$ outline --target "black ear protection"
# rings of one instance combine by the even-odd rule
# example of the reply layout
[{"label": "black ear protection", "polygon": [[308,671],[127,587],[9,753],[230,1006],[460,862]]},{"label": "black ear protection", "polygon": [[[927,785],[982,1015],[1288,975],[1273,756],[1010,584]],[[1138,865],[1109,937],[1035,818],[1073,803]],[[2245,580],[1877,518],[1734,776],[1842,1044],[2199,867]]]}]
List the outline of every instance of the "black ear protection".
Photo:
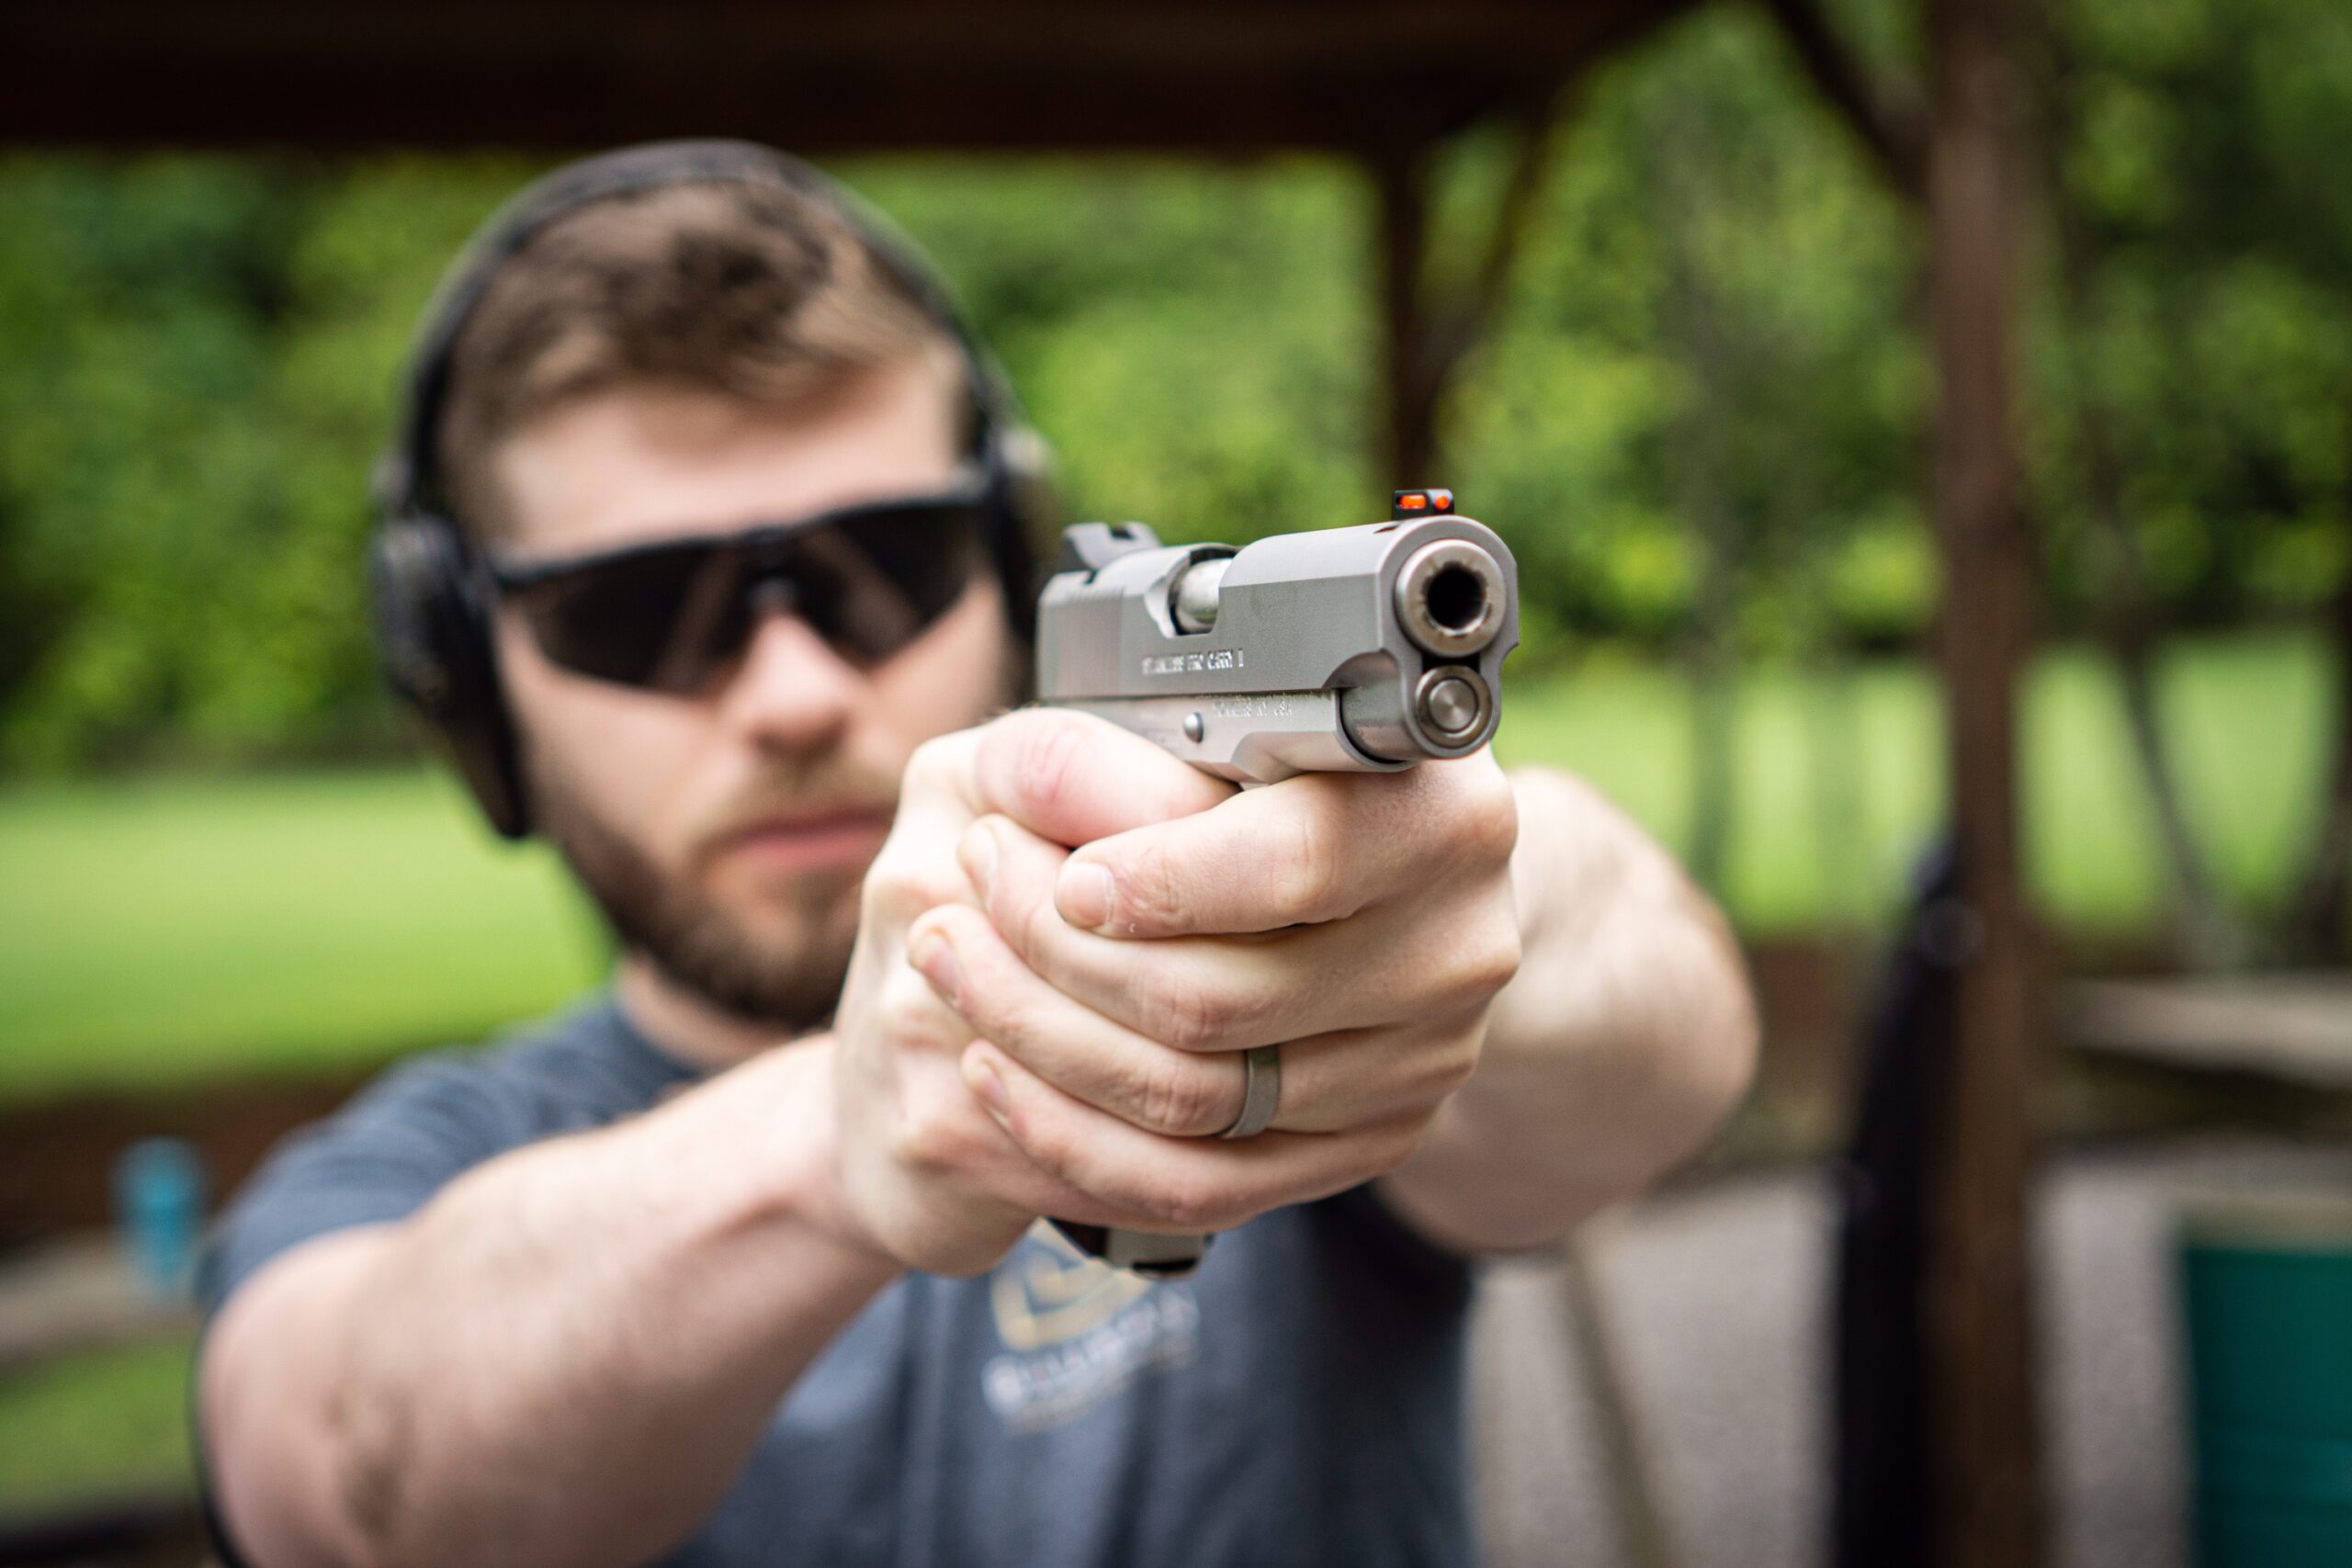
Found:
[{"label": "black ear protection", "polygon": [[1031,631],[1035,584],[1031,534],[1047,510],[1045,445],[1024,423],[1008,383],[962,320],[944,285],[910,241],[830,178],[797,159],[752,143],[707,140],[631,147],[566,165],[525,187],[494,213],[451,267],[424,314],[407,372],[404,414],[375,476],[379,521],[369,545],[370,599],[388,683],[447,748],[494,829],[509,840],[526,836],[532,827],[513,721],[503,690],[491,626],[495,596],[486,562],[450,516],[438,458],[438,434],[449,389],[455,340],[499,269],[548,223],[600,201],[630,193],[690,184],[731,183],[782,188],[824,206],[857,238],[886,273],[950,334],[961,353],[976,417],[974,453],[1001,504],[989,544],[1013,627],[1023,637]]}]

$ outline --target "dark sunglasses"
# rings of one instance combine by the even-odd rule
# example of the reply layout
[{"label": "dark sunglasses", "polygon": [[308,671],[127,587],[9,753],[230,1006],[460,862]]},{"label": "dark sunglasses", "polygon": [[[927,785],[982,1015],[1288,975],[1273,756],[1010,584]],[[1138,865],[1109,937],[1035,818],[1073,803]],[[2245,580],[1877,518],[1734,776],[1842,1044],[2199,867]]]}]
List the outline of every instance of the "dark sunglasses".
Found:
[{"label": "dark sunglasses", "polygon": [[492,564],[491,576],[504,598],[517,608],[539,649],[553,664],[594,679],[675,695],[697,692],[742,653],[763,615],[779,611],[800,618],[842,657],[862,664],[876,663],[908,646],[956,601],[986,564],[1005,512],[997,488],[976,482],[939,495],[872,502],[721,536],[655,542],[586,557],[527,565]]}]

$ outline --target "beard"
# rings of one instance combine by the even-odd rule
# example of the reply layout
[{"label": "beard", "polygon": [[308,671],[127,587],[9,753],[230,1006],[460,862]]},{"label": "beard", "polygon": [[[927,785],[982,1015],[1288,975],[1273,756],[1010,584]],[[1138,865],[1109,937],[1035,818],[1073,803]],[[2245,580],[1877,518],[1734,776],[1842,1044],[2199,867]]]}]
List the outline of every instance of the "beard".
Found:
[{"label": "beard", "polygon": [[556,770],[531,760],[528,784],[538,826],[560,851],[624,948],[641,953],[674,982],[727,1013],[798,1035],[826,1024],[837,1008],[855,941],[855,905],[838,878],[800,877],[776,890],[775,931],[766,933],[696,889],[689,874],[667,874],[628,835],[585,804]]}]

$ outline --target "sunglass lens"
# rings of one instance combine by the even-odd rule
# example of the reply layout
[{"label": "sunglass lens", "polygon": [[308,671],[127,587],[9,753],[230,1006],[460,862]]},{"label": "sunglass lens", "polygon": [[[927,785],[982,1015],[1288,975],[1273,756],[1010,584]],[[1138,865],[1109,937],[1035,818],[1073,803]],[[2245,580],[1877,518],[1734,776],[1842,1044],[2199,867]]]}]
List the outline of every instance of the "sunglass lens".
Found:
[{"label": "sunglass lens", "polygon": [[984,510],[959,504],[911,504],[875,513],[797,539],[789,570],[798,583],[797,609],[829,643],[849,657],[870,661],[888,657],[915,639],[962,596],[986,556]]},{"label": "sunglass lens", "polygon": [[537,643],[549,660],[576,672],[623,684],[674,691],[692,690],[714,669],[711,649],[741,639],[738,564],[729,552],[705,544],[642,553],[581,568],[528,586],[514,595]]}]

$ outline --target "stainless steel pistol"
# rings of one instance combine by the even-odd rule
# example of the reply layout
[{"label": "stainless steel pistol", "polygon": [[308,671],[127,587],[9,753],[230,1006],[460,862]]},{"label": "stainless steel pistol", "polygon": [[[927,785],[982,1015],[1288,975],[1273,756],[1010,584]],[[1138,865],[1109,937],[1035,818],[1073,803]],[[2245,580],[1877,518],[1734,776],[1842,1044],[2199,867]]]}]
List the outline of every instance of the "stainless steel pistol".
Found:
[{"label": "stainless steel pistol", "polygon": [[[1150,739],[1186,762],[1249,787],[1314,771],[1398,772],[1426,759],[1462,757],[1489,741],[1499,717],[1500,664],[1519,641],[1515,559],[1494,530],[1453,512],[1450,491],[1397,491],[1388,522],[1270,536],[1238,548],[1214,544],[1163,546],[1145,525],[1081,524],[1065,531],[1061,558],[1038,604],[1035,693],[1042,704],[1090,712]],[[1190,1273],[1209,1240],[1055,1222],[1080,1247],[1117,1266],[1156,1278]]]}]

